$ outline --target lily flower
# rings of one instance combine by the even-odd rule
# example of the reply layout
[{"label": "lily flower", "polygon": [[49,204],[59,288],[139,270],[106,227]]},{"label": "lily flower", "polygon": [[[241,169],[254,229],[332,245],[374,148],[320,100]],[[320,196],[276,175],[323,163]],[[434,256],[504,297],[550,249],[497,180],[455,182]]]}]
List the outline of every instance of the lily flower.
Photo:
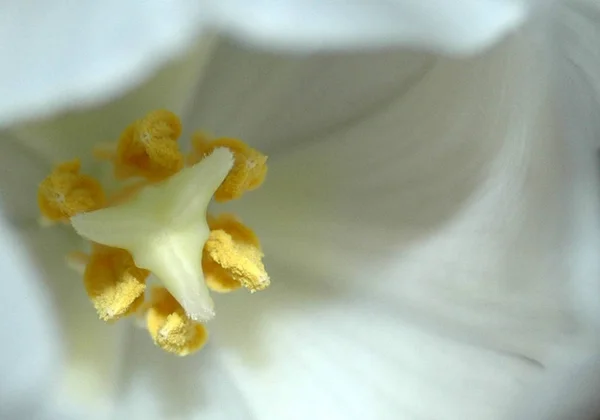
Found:
[{"label": "lily flower", "polygon": [[345,2],[204,0],[199,2],[142,0],[129,2],[38,3],[36,8],[7,6],[0,41],[0,54],[14,57],[2,66],[0,182],[3,292],[0,296],[0,325],[5,336],[0,355],[0,417],[52,419],[418,419],[593,418],[598,360],[600,205],[595,156],[600,27],[600,6],[583,0],[550,5],[506,0],[465,1],[451,7],[446,2],[374,1],[358,7]]}]

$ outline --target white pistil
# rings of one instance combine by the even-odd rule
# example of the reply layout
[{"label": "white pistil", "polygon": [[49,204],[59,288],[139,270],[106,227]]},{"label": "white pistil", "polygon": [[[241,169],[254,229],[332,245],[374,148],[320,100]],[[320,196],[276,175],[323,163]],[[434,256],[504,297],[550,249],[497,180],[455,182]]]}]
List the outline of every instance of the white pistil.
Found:
[{"label": "white pistil", "polygon": [[182,306],[190,318],[205,322],[214,316],[214,306],[204,279],[201,264],[202,250],[210,232],[206,219],[206,209],[213,195],[233,166],[234,156],[228,148],[218,148],[194,166],[182,170],[163,182],[144,188],[130,200],[119,205],[71,217],[71,224],[80,235],[90,240],[105,245],[125,249],[131,253],[137,266],[148,270],[155,274]]}]

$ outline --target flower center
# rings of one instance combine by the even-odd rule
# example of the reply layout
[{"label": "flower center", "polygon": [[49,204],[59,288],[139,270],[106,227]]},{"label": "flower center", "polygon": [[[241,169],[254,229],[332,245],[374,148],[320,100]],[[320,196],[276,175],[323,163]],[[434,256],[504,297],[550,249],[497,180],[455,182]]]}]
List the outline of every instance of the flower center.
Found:
[{"label": "flower center", "polygon": [[[125,129],[115,146],[95,148],[94,156],[113,165],[114,176],[121,185],[117,192],[107,197],[99,181],[80,172],[81,164],[76,160],[59,164],[38,188],[38,202],[45,224],[60,222],[71,225],[78,234],[91,241],[91,252],[74,251],[67,256],[68,264],[82,272],[84,287],[100,318],[108,323],[133,315],[144,318],[147,329],[155,344],[166,351],[183,356],[200,349],[206,341],[207,334],[203,323],[214,316],[214,307],[209,291],[227,293],[243,287],[253,292],[265,289],[271,283],[262,262],[263,254],[257,236],[237,218],[229,214],[214,216],[206,214],[210,199],[223,202],[239,198],[246,192],[260,187],[266,175],[266,157],[238,140],[226,138],[211,139],[199,132],[192,137],[192,153],[185,157],[179,150],[178,139],[182,131],[179,119],[169,111],[160,110],[151,113]],[[146,285],[151,273],[163,284],[154,288],[148,298]]]}]

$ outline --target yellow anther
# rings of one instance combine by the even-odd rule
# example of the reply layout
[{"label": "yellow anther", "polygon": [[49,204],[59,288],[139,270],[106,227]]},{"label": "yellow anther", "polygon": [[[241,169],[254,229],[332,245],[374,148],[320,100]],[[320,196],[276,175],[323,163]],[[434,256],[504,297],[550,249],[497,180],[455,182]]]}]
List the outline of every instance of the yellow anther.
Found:
[{"label": "yellow anther", "polygon": [[142,293],[139,297],[134,300],[127,311],[124,315],[125,316],[132,315],[141,311],[145,302],[145,295]]},{"label": "yellow anther", "polygon": [[260,243],[258,237],[250,228],[246,226],[234,215],[225,213],[216,217],[209,215],[207,218],[207,222],[210,230],[222,230],[231,235],[234,241],[240,242],[260,248]]},{"label": "yellow anther", "polygon": [[42,181],[38,189],[38,205],[43,216],[48,219],[54,221],[64,221],[77,214],[98,209],[104,206],[105,202],[105,194],[99,182],[90,176],[79,173],[81,165],[79,159],[57,165],[49,176]]},{"label": "yellow anther", "polygon": [[259,187],[263,182],[265,178],[267,170],[266,162],[268,158],[256,150],[251,148],[239,140],[230,138],[221,138],[210,141],[204,133],[197,133],[192,140],[193,151],[188,162],[195,163],[203,159],[204,156],[208,155],[215,149],[221,147],[225,147],[231,150],[234,155],[235,162],[233,167],[224,181],[215,193],[214,197],[217,202],[223,202],[238,198],[242,196],[244,192],[253,190]]},{"label": "yellow anther", "polygon": [[143,302],[143,296],[146,287],[145,282],[149,274],[149,271],[136,267],[130,254],[126,250],[95,245],[84,272],[84,283],[87,293],[95,307],[100,318],[106,321],[113,321],[134,312]]},{"label": "yellow anther", "polygon": [[246,288],[253,292],[262,290],[269,286],[270,280],[266,272],[262,261],[263,253],[257,246],[241,241],[237,241],[229,234],[223,230],[212,230],[204,248],[204,255],[203,259],[210,258],[230,275],[232,279],[239,282]]},{"label": "yellow anther", "polygon": [[121,179],[136,176],[140,176],[150,181],[159,181],[169,177],[180,170],[184,164],[184,158],[180,152],[177,141],[181,133],[181,123],[176,115],[166,110],[159,110],[151,113],[142,119],[135,122],[126,129],[120,137],[114,159],[116,177]]},{"label": "yellow anther", "polygon": [[[244,225],[233,214],[223,214],[216,217],[210,216],[206,217],[210,230],[221,230],[230,235],[235,242],[240,242],[260,249],[260,244],[258,238],[252,230]],[[233,291],[241,287],[242,283],[234,279],[230,273],[213,260],[205,248],[203,252],[202,264],[206,282],[210,289],[216,292],[225,293]]]},{"label": "yellow anther", "polygon": [[190,354],[201,349],[206,342],[208,335],[206,330],[203,325],[188,318],[184,310],[174,297],[164,288],[155,288],[152,292],[151,302],[146,313],[146,324],[149,332],[156,345],[168,352],[183,356]]},{"label": "yellow anther", "polygon": [[210,290],[220,293],[229,293],[242,287],[242,284],[238,280],[233,279],[231,275],[211,258],[205,250],[202,259],[202,267],[204,274],[206,283]]}]

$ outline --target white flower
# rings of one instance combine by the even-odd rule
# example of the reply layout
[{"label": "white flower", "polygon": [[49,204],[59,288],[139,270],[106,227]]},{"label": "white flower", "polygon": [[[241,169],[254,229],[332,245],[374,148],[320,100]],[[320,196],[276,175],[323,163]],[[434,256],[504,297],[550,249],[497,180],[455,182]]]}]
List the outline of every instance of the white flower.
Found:
[{"label": "white flower", "polygon": [[[529,22],[513,34],[525,15],[525,5],[515,1],[470,1],[448,10],[445,2],[373,2],[371,7],[347,8],[348,2],[259,2],[251,9],[244,2],[204,2],[205,15],[182,1],[179,15],[166,15],[163,1],[120,7],[122,15],[95,10],[81,24],[98,46],[105,38],[93,31],[96,18],[107,28],[126,21],[113,48],[81,54],[24,44],[22,63],[28,63],[27,51],[54,55],[54,70],[73,60],[72,74],[16,63],[2,68],[7,91],[0,102],[0,117],[9,122],[79,104],[105,100],[149,73],[194,37],[187,29],[205,21],[255,44],[315,48],[402,44],[441,51],[478,53],[464,58],[403,50],[303,56],[252,52],[228,43],[200,38],[180,61],[175,62],[134,91],[95,108],[7,128],[0,158],[4,290],[0,298],[0,321],[6,336],[0,359],[0,418],[262,419],[395,419],[400,418],[473,419],[534,418],[563,397],[570,412],[588,408],[593,395],[555,391],[554,366],[596,366],[596,348],[589,340],[598,321],[598,204],[592,142],[595,136],[599,26],[600,8],[591,2],[543,9],[531,5]],[[123,322],[110,327],[99,321],[82,289],[80,278],[65,267],[62,255],[78,246],[80,240],[67,232],[39,230],[33,192],[53,161],[86,156],[93,144],[115,138],[125,125],[154,108],[169,108],[182,114],[186,125],[240,138],[270,154],[269,180],[235,208],[262,239],[273,286],[257,295],[232,294],[216,299],[217,316],[210,324],[211,339],[201,354],[177,360],[155,348],[146,335]],[[528,389],[538,393],[526,403],[520,408],[519,398]],[[40,2],[40,22],[52,22],[48,13]],[[53,46],[53,40],[31,37],[29,41]],[[100,55],[108,65],[92,66]],[[39,75],[51,73],[51,85]],[[547,393],[535,384],[546,381]]]}]

